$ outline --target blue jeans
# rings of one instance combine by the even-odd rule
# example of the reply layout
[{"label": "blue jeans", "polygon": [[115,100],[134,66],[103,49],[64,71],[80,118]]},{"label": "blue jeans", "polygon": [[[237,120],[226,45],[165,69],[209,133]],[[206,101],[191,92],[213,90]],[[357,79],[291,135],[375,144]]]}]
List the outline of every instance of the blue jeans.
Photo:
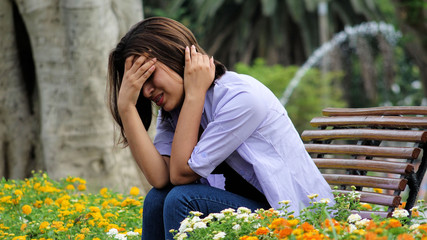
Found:
[{"label": "blue jeans", "polygon": [[173,239],[173,235],[168,231],[171,229],[179,230],[180,222],[188,216],[190,211],[197,211],[201,212],[206,216],[211,213],[219,213],[221,210],[229,208],[237,209],[239,207],[243,206],[253,210],[253,211],[260,208],[269,209],[270,205],[266,202],[258,202],[227,191],[201,184],[189,184],[159,189],[152,188],[146,196],[144,200],[143,211],[143,216],[142,239],[147,240]]}]

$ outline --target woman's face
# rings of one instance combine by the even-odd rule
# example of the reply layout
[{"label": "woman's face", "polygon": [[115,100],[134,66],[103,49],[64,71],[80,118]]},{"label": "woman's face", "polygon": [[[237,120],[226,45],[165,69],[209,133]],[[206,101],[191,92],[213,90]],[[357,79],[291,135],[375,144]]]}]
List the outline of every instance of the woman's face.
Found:
[{"label": "woman's face", "polygon": [[144,84],[142,88],[143,93],[144,97],[148,98],[157,105],[161,107],[166,111],[171,111],[181,105],[183,101],[184,95],[184,91],[183,80],[178,74],[168,67],[160,62],[158,61],[154,64],[156,68],[148,80]]}]

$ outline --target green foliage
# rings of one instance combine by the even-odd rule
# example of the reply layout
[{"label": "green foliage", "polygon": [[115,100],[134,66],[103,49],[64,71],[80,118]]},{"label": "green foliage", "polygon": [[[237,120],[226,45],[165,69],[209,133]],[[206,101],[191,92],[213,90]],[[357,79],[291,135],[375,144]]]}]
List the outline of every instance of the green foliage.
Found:
[{"label": "green foliage", "polygon": [[[309,123],[312,118],[320,115],[323,108],[328,107],[345,107],[345,104],[342,100],[342,94],[339,83],[342,76],[341,72],[331,72],[323,74],[319,69],[311,69],[303,77],[286,105],[287,111],[295,126],[300,133],[304,130],[311,128]],[[263,59],[256,59],[251,66],[241,63],[236,64],[235,68],[237,72],[250,75],[257,79],[270,89],[278,98],[281,98],[285,89],[298,70],[297,66],[290,66],[286,67],[279,65],[268,66]]]}]

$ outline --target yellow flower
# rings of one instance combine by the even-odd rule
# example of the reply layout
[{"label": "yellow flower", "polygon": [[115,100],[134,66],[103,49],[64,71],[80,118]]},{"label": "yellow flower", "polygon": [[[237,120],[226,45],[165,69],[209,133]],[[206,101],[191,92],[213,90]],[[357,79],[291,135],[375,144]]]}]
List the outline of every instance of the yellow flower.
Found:
[{"label": "yellow flower", "polygon": [[373,188],[373,191],[376,193],[383,193],[383,190],[379,188]]},{"label": "yellow flower", "polygon": [[74,185],[70,184],[69,184],[64,188],[67,190],[75,190],[75,189]]},{"label": "yellow flower", "polygon": [[107,193],[108,189],[104,187],[105,188],[100,189],[99,193],[102,195],[105,195]]},{"label": "yellow flower", "polygon": [[26,236],[17,236],[12,239],[13,240],[26,240]]},{"label": "yellow flower", "polygon": [[292,234],[293,234],[298,236],[302,234],[303,234],[303,230],[299,228],[298,228],[294,230],[293,229]]},{"label": "yellow flower", "polygon": [[11,200],[12,196],[6,196],[1,198],[0,197],[0,202],[5,203],[11,203]]},{"label": "yellow flower", "polygon": [[44,201],[45,204],[47,205],[51,205],[53,202],[54,201],[50,198],[46,198]]},{"label": "yellow flower", "polygon": [[18,194],[17,198],[11,200],[13,204],[17,205],[17,203],[18,205],[21,199],[21,196],[19,195]]},{"label": "yellow flower", "polygon": [[23,194],[23,192],[22,191],[18,189],[19,190],[15,190],[14,193],[15,195],[22,196]]},{"label": "yellow flower", "polygon": [[96,213],[96,212],[100,212],[100,209],[98,207],[92,206],[88,208],[91,210],[89,211]]},{"label": "yellow flower", "polygon": [[104,218],[115,217],[116,217],[113,213],[107,212],[109,213],[104,214]]},{"label": "yellow flower", "polygon": [[139,188],[135,187],[132,187],[130,191],[130,195],[137,196],[138,195],[140,191]]},{"label": "yellow flower", "polygon": [[24,223],[22,224],[21,225],[20,230],[23,231],[26,229],[27,225],[28,224]]},{"label": "yellow flower", "polygon": [[50,222],[45,221],[41,223],[39,227],[39,230],[43,233],[45,233],[45,229],[48,229],[50,224],[48,223]]},{"label": "yellow flower", "polygon": [[87,185],[81,184],[77,186],[77,188],[79,191],[83,191],[86,190],[86,186]]},{"label": "yellow flower", "polygon": [[288,220],[288,224],[291,228],[292,227],[296,226],[299,222],[299,220],[297,219],[291,219],[293,220]]},{"label": "yellow flower", "polygon": [[37,199],[35,203],[33,203],[33,206],[37,208],[41,208],[43,201],[38,200]]},{"label": "yellow flower", "polygon": [[88,228],[82,228],[80,232],[83,234],[86,234],[90,232],[90,229]]},{"label": "yellow flower", "polygon": [[312,200],[313,199],[317,198],[319,195],[317,194],[311,194],[307,196],[308,198]]},{"label": "yellow flower", "polygon": [[84,240],[85,239],[85,235],[83,234],[78,234],[75,238],[75,240]]},{"label": "yellow flower", "polygon": [[27,215],[31,214],[32,210],[31,206],[27,205],[24,205],[22,208],[23,213]]}]

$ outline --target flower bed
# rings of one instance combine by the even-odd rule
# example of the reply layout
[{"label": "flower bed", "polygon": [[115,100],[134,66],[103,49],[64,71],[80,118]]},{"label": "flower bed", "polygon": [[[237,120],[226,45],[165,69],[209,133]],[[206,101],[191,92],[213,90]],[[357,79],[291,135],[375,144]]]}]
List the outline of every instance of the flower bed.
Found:
[{"label": "flower bed", "polygon": [[[303,210],[297,218],[292,212],[288,212],[290,201],[281,201],[282,208],[278,210],[272,209],[265,210],[261,209],[252,213],[250,209],[242,207],[236,210],[230,209],[224,210],[220,213],[213,213],[201,219],[202,213],[196,212],[191,212],[189,217],[184,220],[178,230],[172,230],[175,234],[175,239],[180,240],[234,239],[247,240],[308,239],[312,240],[319,239],[358,239],[377,240],[396,239],[400,240],[421,239],[427,239],[427,226],[424,213],[426,209],[424,201],[418,201],[418,205],[412,209],[412,218],[409,218],[409,213],[404,209],[400,208],[395,210],[392,218],[382,218],[375,216],[371,219],[363,219],[357,214],[350,212],[354,210],[373,210],[380,207],[360,203],[358,194],[354,191],[350,194],[344,196],[334,192],[335,200],[333,205],[330,199],[321,199],[317,202],[317,193],[307,196],[312,200],[311,205]],[[332,218],[331,213],[334,213]]]},{"label": "flower bed", "polygon": [[[32,178],[23,180],[1,180],[0,185],[0,239],[131,239],[140,239],[142,220],[142,203],[143,197],[139,196],[139,188],[133,187],[128,194],[117,194],[103,187],[98,194],[91,194],[86,192],[86,180],[74,177],[54,181],[45,174],[37,173]],[[426,207],[423,201],[418,201],[418,206],[413,209],[412,218],[408,218],[408,212],[403,209],[398,209],[393,213],[394,218],[383,219],[376,217],[370,220],[362,218],[356,214],[351,214],[349,210],[369,209],[377,207],[359,203],[357,194],[341,195],[336,195],[335,204],[331,204],[329,199],[318,199],[314,194],[309,196],[312,200],[312,205],[303,210],[298,217],[287,211],[290,201],[283,201],[280,211],[273,209],[253,211],[243,207],[237,210],[229,209],[205,216],[198,212],[193,212],[181,224],[179,229],[170,231],[175,232],[175,239],[238,239],[242,240],[295,239],[427,239],[427,226],[424,214]]]},{"label": "flower bed", "polygon": [[133,187],[127,195],[115,193],[106,188],[101,189],[98,194],[86,193],[86,181],[76,177],[70,177],[55,182],[45,174],[35,173],[32,178],[23,180],[13,180],[7,181],[3,179],[0,183],[0,239],[37,239],[41,240],[54,239],[140,239],[142,220],[142,198],[139,194],[139,188]]}]

